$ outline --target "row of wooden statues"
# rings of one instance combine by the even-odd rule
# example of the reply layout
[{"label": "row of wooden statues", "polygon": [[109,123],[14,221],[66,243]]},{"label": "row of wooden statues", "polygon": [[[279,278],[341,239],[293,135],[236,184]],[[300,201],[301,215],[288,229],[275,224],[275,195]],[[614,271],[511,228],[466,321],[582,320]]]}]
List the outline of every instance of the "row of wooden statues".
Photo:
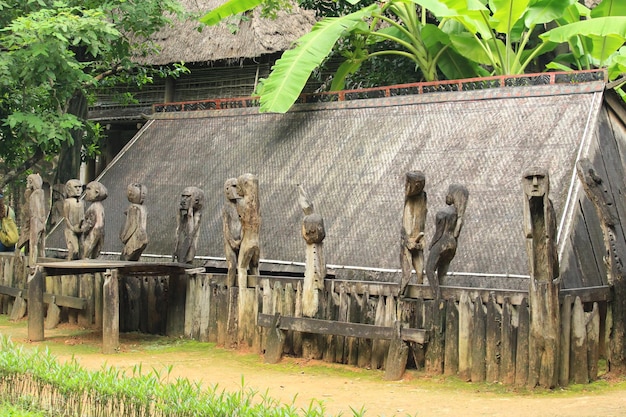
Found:
[{"label": "row of wooden statues", "polygon": [[[88,183],[85,189],[85,200],[90,203],[86,211],[84,203],[80,197],[84,188],[78,179],[71,179],[66,183],[65,190],[66,196],[63,206],[63,215],[65,219],[65,227],[64,234],[68,251],[67,260],[84,259],[94,259],[99,256],[104,242],[105,234],[105,217],[104,208],[102,203],[108,196],[107,188],[99,182],[95,181]],[[143,205],[147,190],[142,184],[132,183],[127,186],[127,195],[130,205],[125,212],[126,218],[125,224],[120,233],[120,239],[124,245],[120,259],[135,261],[139,259],[148,242],[148,238],[146,230],[147,220],[147,211]]]}]

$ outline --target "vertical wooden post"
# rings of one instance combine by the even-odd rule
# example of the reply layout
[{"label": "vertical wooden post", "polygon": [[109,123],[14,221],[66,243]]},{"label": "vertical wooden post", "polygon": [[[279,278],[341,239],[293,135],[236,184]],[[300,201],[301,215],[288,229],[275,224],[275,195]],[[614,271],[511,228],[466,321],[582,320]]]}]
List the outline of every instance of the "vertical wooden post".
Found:
[{"label": "vertical wooden post", "polygon": [[44,305],[43,301],[44,281],[43,273],[41,267],[33,266],[28,278],[28,293],[29,297],[28,302],[28,339],[31,341],[44,341]]},{"label": "vertical wooden post", "polygon": [[572,295],[568,294],[564,298],[561,308],[561,333],[560,337],[561,341],[560,352],[559,381],[559,385],[563,387],[567,386],[569,384],[570,370],[570,355],[571,325],[572,303]]},{"label": "vertical wooden post", "polygon": [[174,273],[170,275],[169,284],[169,292],[166,331],[167,336],[184,336],[186,294],[187,290],[188,276],[184,273],[180,274]]},{"label": "vertical wooden post", "polygon": [[409,352],[408,344],[402,340],[401,333],[402,325],[400,321],[396,321],[394,324],[394,334],[390,344],[385,364],[385,370],[384,379],[389,380],[400,380],[405,370],[408,357],[408,350]]},{"label": "vertical wooden post", "polygon": [[78,324],[84,327],[91,327],[93,323],[94,303],[93,305],[94,282],[94,276],[92,272],[88,274],[81,274],[78,276],[79,284],[79,296],[87,299],[86,308],[78,312],[78,316],[77,320]]},{"label": "vertical wooden post", "polygon": [[516,369],[516,361],[527,361],[527,358],[521,358],[517,355],[516,342],[516,335],[513,320],[514,311],[509,297],[505,297],[503,303],[501,331],[501,354],[500,381],[505,384],[511,384],[515,381]]},{"label": "vertical wooden post", "polygon": [[483,382],[486,377],[486,313],[480,296],[477,296],[474,303],[474,324],[471,339],[471,353],[472,357],[471,362],[471,382]]},{"label": "vertical wooden post", "polygon": [[515,384],[518,386],[523,386],[527,384],[529,366],[528,368],[529,350],[529,312],[527,299],[525,297],[518,309],[518,325],[515,358]]},{"label": "vertical wooden post", "polygon": [[501,354],[501,345],[500,341],[502,316],[500,308],[496,302],[494,293],[490,293],[487,306],[486,327],[486,354],[485,358],[486,364],[486,382],[494,382],[499,381],[499,366]]},{"label": "vertical wooden post", "polygon": [[570,378],[572,382],[579,384],[586,384],[589,380],[587,360],[587,336],[584,309],[580,298],[576,297],[572,310],[571,329],[571,346],[570,369]]},{"label": "vertical wooden post", "polygon": [[102,354],[108,354],[115,353],[119,346],[119,294],[118,269],[112,269],[106,271],[103,287],[103,309]]},{"label": "vertical wooden post", "polygon": [[457,375],[459,368],[459,312],[454,297],[446,300],[447,305],[446,312],[445,350],[444,371],[444,375]]},{"label": "vertical wooden post", "polygon": [[470,349],[471,345],[471,338],[473,321],[472,314],[473,308],[472,303],[467,292],[462,292],[459,303],[459,377],[463,380],[468,381],[471,377],[471,353]]},{"label": "vertical wooden post", "polygon": [[428,347],[425,357],[425,367],[427,372],[433,374],[441,374],[444,372],[445,346],[445,333],[446,303],[442,298],[435,298],[431,304],[432,312],[432,320],[430,328],[430,335]]},{"label": "vertical wooden post", "polygon": [[590,381],[596,380],[598,376],[599,344],[600,334],[600,320],[598,303],[597,302],[593,304],[593,310],[589,313],[586,321],[587,341],[588,372]]}]

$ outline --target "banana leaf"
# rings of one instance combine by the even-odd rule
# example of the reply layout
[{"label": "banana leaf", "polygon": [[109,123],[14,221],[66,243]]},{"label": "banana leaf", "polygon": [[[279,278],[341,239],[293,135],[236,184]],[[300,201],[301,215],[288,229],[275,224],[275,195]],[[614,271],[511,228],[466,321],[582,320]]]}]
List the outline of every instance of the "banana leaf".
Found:
[{"label": "banana leaf", "polygon": [[282,57],[276,61],[269,76],[265,82],[260,98],[260,112],[270,112],[285,113],[294,104],[304,87],[313,70],[318,67],[329,54],[339,38],[377,10],[378,6],[374,4],[356,12],[338,18],[326,18],[315,24],[311,31],[300,38],[296,43],[296,47],[283,53]]},{"label": "banana leaf", "polygon": [[209,26],[218,24],[221,21],[226,18],[255,8],[263,3],[263,0],[231,0],[212,10],[198,20],[201,22]]}]

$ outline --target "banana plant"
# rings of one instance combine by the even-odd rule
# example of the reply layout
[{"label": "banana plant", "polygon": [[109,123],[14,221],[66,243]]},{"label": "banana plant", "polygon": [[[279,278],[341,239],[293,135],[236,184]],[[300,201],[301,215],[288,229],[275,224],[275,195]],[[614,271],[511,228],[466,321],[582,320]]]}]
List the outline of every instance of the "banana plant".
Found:
[{"label": "banana plant", "polygon": [[[333,80],[332,89],[342,89],[346,77],[357,70],[363,61],[378,55],[396,55],[413,61],[426,81],[436,80],[441,74],[448,79],[453,79],[491,75],[506,75],[523,74],[537,57],[552,51],[559,45],[567,45],[570,51],[557,57],[547,68],[569,69],[597,67],[608,67],[611,77],[617,77],[626,68],[626,7],[621,0],[604,0],[592,11],[572,0],[384,0],[347,15],[322,19],[277,61],[260,91],[261,112],[286,112],[296,100],[314,69],[320,65],[340,39],[347,39],[352,46],[346,54],[346,61],[339,68]],[[231,0],[200,19],[208,24],[214,24],[234,13],[239,13],[262,4],[268,0]],[[395,44],[395,48],[380,49],[373,47],[385,41]],[[435,23],[426,21],[427,12],[437,17]],[[361,0],[347,0],[354,4]]]}]

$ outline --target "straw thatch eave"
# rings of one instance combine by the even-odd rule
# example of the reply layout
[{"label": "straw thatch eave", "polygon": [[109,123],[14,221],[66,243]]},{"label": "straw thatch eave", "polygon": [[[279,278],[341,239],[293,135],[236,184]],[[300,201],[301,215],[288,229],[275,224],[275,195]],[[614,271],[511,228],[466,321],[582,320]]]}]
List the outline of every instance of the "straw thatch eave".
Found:
[{"label": "straw thatch eave", "polygon": [[[182,61],[188,63],[208,63],[221,60],[237,60],[249,58],[255,58],[289,49],[294,41],[309,31],[315,22],[314,12],[301,9],[295,4],[290,12],[280,11],[276,19],[261,18],[259,10],[249,13],[249,19],[242,20],[237,24],[238,28],[234,34],[224,23],[216,26],[205,26],[199,31],[200,24],[195,18],[179,21],[157,33],[152,38],[159,46],[161,50],[160,54],[136,59],[139,63],[150,65],[165,65]],[[180,1],[188,12],[198,17],[221,4],[225,0],[212,0],[200,3],[193,0]]]}]

